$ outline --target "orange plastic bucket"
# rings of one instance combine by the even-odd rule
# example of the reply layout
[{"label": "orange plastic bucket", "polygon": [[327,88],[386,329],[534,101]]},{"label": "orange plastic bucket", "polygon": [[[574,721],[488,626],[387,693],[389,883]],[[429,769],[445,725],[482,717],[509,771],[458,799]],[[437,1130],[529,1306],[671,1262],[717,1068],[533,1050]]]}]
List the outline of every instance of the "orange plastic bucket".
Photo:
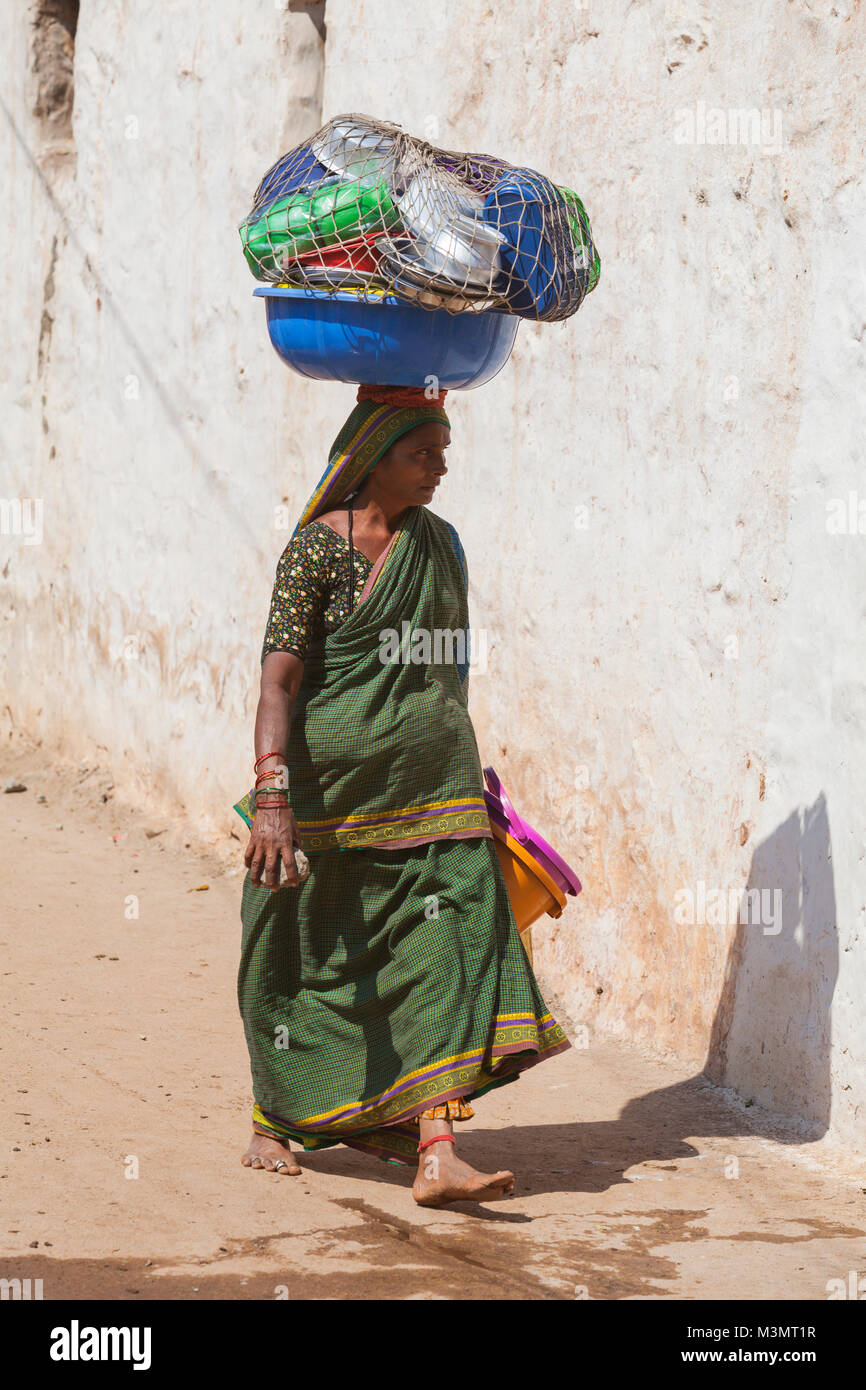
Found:
[{"label": "orange plastic bucket", "polygon": [[530,927],[544,913],[557,919],[565,908],[566,897],[554,880],[524,847],[491,819],[490,824],[516,924],[531,964],[532,956]]}]

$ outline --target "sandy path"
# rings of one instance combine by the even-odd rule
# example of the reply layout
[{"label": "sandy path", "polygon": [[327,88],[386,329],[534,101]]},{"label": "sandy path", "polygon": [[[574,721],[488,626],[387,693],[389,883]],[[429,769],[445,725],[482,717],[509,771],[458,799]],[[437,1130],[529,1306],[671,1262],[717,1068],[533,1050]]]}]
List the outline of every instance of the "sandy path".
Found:
[{"label": "sandy path", "polygon": [[[284,1289],[306,1298],[686,1298],[825,1300],[828,1280],[866,1271],[866,1176],[712,1087],[685,1066],[648,1060],[629,1048],[599,1041],[556,1058],[483,1100],[462,1141],[461,1152],[480,1168],[512,1167],[517,1173],[516,1195],[507,1202],[430,1213],[414,1206],[410,1171],[338,1148],[302,1158],[304,1176],[291,1179],[243,1169],[238,1160],[249,1133],[250,1076],[235,996],[241,877],[226,871],[217,854],[185,850],[176,833],[117,806],[108,773],[94,767],[41,770],[40,751],[19,747],[0,758],[0,786],[18,776],[29,790],[0,796],[4,852],[0,881],[4,1037],[0,1198],[0,1278],[42,1278],[45,1298],[275,1298]],[[130,894],[138,898],[138,918],[128,916]]]}]

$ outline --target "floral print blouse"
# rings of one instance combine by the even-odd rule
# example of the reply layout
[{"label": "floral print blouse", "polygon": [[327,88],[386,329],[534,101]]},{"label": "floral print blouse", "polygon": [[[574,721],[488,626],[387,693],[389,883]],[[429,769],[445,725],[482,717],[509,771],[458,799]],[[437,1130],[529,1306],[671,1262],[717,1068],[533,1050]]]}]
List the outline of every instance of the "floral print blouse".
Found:
[{"label": "floral print blouse", "polygon": [[[303,528],[287,545],[278,563],[261,658],[271,651],[289,651],[305,660],[309,646],[340,626],[350,614],[350,571],[348,542],[323,521],[313,521]],[[354,603],[356,607],[373,563],[355,547],[354,554]]]}]

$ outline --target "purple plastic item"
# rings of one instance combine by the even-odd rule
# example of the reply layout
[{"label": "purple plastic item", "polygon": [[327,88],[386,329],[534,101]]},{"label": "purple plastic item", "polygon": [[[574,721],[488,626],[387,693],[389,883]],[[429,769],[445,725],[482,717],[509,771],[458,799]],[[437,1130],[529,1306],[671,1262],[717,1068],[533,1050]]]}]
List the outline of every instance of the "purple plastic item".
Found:
[{"label": "purple plastic item", "polygon": [[519,816],[494,769],[491,765],[483,770],[488,789],[483,794],[488,813],[497,824],[523,846],[566,894],[577,895],[582,886],[575,872],[538,832]]},{"label": "purple plastic item", "polygon": [[460,169],[460,176],[465,184],[476,191],[485,194],[493,190],[509,166],[504,161],[491,156],[480,154],[472,154],[452,156],[446,152],[433,158],[437,166],[454,172]]}]

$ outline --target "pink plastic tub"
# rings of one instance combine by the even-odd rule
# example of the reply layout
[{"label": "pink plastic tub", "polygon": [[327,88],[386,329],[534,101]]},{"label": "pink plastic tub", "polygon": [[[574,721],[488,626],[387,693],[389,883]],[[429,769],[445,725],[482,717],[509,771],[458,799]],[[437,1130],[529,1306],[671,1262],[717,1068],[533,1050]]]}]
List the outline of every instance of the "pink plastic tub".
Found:
[{"label": "pink plastic tub", "polygon": [[570,895],[577,895],[581,890],[581,884],[575,872],[538,832],[519,816],[493,767],[486,767],[483,772],[488,789],[483,793],[490,819],[515,839],[550,876],[563,892]]}]

